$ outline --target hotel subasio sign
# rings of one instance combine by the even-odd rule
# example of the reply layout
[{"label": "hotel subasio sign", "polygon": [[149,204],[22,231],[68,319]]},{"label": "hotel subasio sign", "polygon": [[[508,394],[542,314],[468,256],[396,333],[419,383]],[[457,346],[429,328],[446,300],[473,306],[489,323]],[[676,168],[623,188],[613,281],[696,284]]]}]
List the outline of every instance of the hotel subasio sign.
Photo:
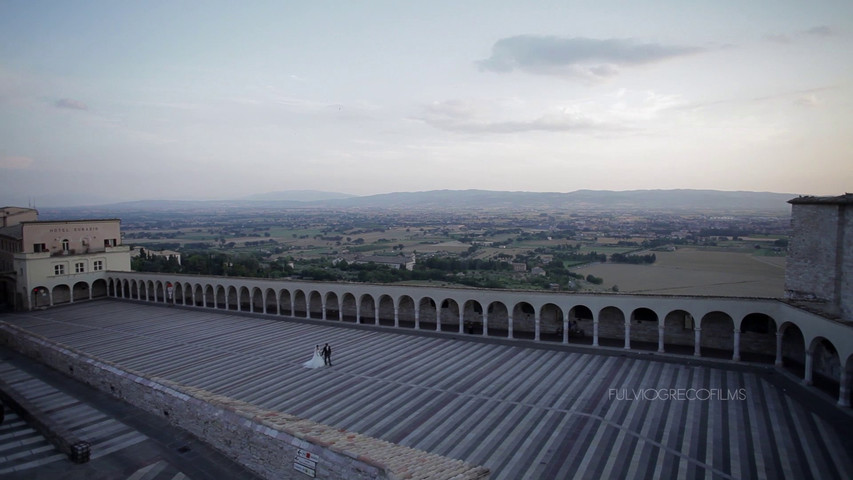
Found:
[{"label": "hotel subasio sign", "polygon": [[98,231],[99,228],[96,226],[88,226],[86,227],[72,227],[74,228],[63,227],[53,228],[49,230],[49,233],[62,233],[79,232],[83,232]]}]

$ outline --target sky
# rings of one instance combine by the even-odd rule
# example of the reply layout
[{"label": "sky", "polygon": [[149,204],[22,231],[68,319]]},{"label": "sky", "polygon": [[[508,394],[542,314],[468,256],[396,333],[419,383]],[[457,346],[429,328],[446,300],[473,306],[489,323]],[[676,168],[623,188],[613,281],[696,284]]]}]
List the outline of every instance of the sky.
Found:
[{"label": "sky", "polygon": [[688,1],[392,1],[148,1],[144,2],[0,0],[0,205],[41,206],[153,199],[227,199],[274,191],[317,190],[358,195],[448,189],[568,192],[579,190],[702,189],[832,195],[853,191],[853,2],[848,0]]}]

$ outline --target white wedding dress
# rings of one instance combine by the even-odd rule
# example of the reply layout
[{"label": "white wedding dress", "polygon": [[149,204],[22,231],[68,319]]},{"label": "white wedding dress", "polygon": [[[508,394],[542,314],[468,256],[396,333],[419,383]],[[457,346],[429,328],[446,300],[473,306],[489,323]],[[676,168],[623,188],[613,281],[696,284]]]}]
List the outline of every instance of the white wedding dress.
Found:
[{"label": "white wedding dress", "polygon": [[320,353],[319,349],[315,349],[314,353],[310,361],[304,363],[303,366],[307,368],[320,368],[325,366],[325,362],[323,358]]}]

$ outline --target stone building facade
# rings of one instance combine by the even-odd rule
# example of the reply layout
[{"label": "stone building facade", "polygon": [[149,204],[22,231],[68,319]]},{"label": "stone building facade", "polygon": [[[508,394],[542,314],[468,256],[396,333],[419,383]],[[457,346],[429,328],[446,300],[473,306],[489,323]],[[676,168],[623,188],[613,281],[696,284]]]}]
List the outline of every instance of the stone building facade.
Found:
[{"label": "stone building facade", "polygon": [[792,230],[788,252],[785,285],[786,297],[794,301],[807,302],[830,315],[839,317],[846,321],[853,321],[853,194],[848,193],[844,195],[831,197],[802,196],[789,201],[792,205]]},{"label": "stone building facade", "polygon": [[[108,271],[130,271],[129,248],[121,244],[120,219],[103,219],[60,221],[39,221],[37,210],[7,207],[2,210],[3,227],[0,227],[0,303],[15,310],[29,310],[50,305],[58,302],[94,298],[105,294],[105,282],[94,282]],[[92,291],[97,288],[104,291]]]}]

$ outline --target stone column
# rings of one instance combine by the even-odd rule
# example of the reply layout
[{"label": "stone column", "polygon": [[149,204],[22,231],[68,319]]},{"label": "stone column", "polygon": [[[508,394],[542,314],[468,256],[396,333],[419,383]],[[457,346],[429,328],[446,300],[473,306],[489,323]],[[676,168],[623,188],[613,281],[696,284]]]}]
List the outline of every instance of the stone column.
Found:
[{"label": "stone column", "polygon": [[361,323],[360,314],[360,302],[357,302],[356,305],[356,323],[359,324]]},{"label": "stone column", "polygon": [[394,307],[394,328],[399,327],[399,306],[395,304]]},{"label": "stone column", "polygon": [[776,334],[776,350],[775,367],[783,367],[782,349],[783,333],[778,331]]},{"label": "stone column", "polygon": [[658,324],[658,353],[665,353],[664,341],[665,339],[665,324]]},{"label": "stone column", "polygon": [[630,350],[630,332],[631,326],[630,321],[628,318],[625,322],[624,329],[624,349],[629,350]]},{"label": "stone column", "polygon": [[327,301],[325,297],[321,297],[321,302],[322,320],[327,320]]},{"label": "stone column", "polygon": [[483,310],[483,330],[482,334],[484,337],[488,335],[488,308],[487,308]]},{"label": "stone column", "polygon": [[375,311],[374,320],[374,325],[379,325],[379,321],[380,311],[379,306],[378,304],[374,304]]},{"label": "stone column", "polygon": [[510,339],[514,338],[513,333],[513,319],[512,314],[508,313],[508,320],[507,318],[508,324],[508,338],[511,338]]},{"label": "stone column", "polygon": [[812,380],[813,375],[812,371],[813,367],[813,356],[811,351],[807,351],[805,361],[805,373],[803,381],[804,385],[812,385],[813,381]]},{"label": "stone column", "polygon": [[701,356],[701,328],[694,328],[694,356]]},{"label": "stone column", "polygon": [[458,333],[463,334],[464,332],[464,304],[463,306],[459,312],[459,324]]},{"label": "stone column", "polygon": [[537,310],[534,315],[534,341],[539,341],[540,339],[540,318],[541,316],[539,311]]},{"label": "stone column", "polygon": [[593,346],[599,346],[599,322],[596,316],[594,314],[593,321]]},{"label": "stone column", "polygon": [[741,331],[735,328],[734,333],[733,355],[732,360],[735,361],[740,361],[740,337]]},{"label": "stone column", "polygon": [[569,342],[569,317],[568,312],[564,317],[562,322],[563,326],[562,331],[563,329],[563,334],[562,343],[564,344],[568,344]]},{"label": "stone column", "polygon": [[850,407],[850,392],[848,384],[848,374],[846,368],[842,367],[840,373],[839,396],[837,404],[843,407]]},{"label": "stone column", "polygon": [[415,326],[415,330],[420,330],[419,317],[419,305],[416,304],[415,307],[414,312]]}]

